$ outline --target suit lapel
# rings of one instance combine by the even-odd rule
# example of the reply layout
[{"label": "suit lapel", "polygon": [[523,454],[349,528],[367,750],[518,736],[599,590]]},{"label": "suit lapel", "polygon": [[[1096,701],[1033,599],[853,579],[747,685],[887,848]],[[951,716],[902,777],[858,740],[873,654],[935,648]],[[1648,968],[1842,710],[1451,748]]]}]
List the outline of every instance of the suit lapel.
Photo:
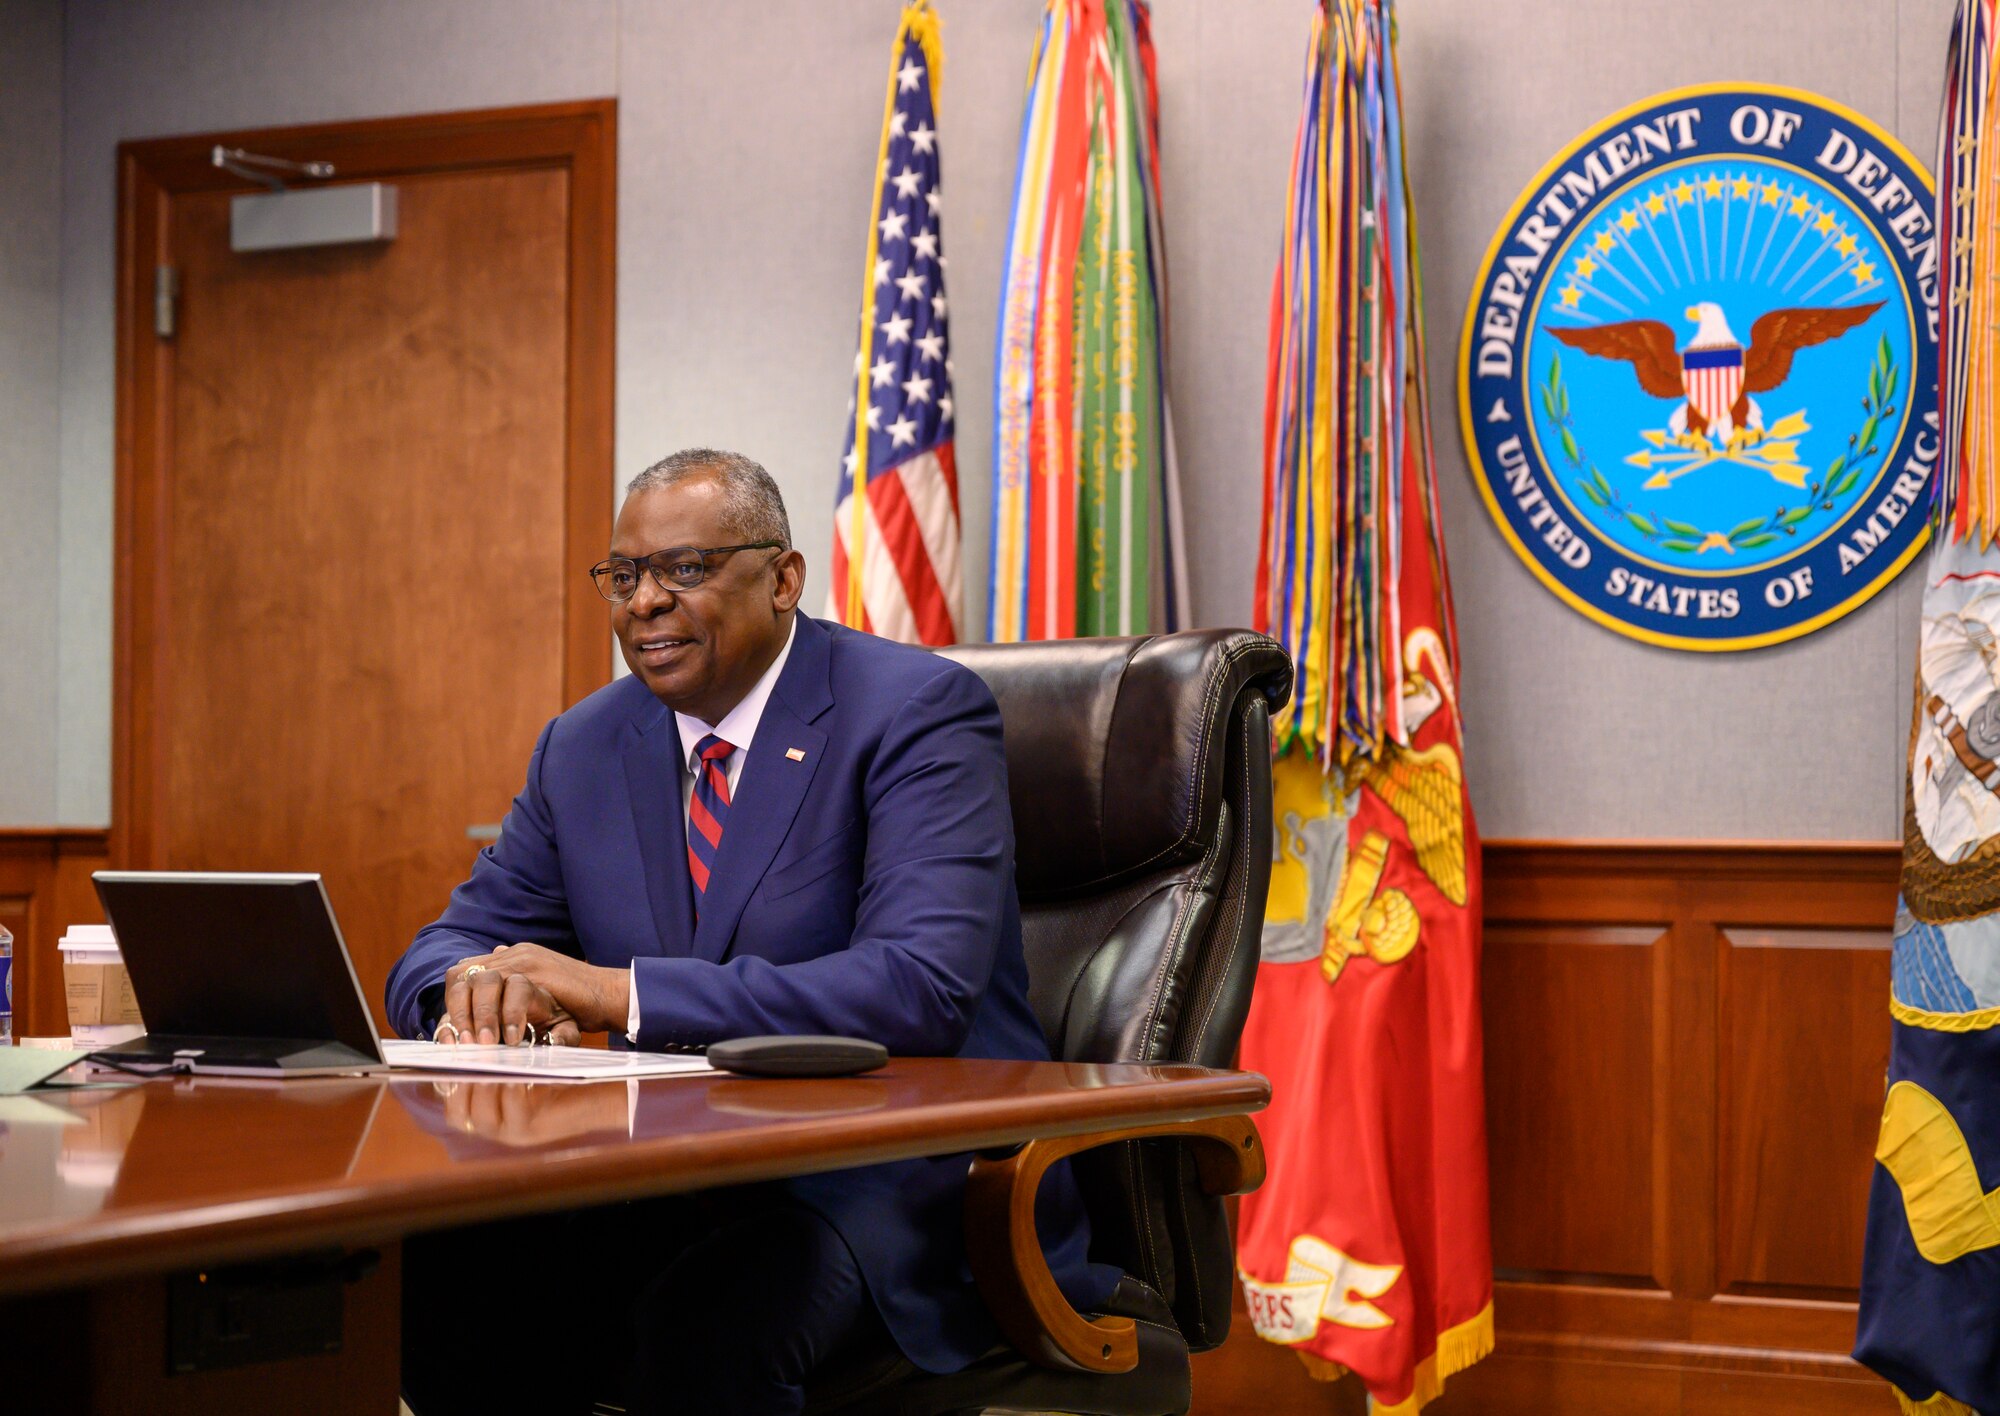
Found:
[{"label": "suit lapel", "polygon": [[682,803],[683,764],[679,760],[680,740],[672,725],[672,714],[660,706],[655,714],[629,727],[623,762],[651,910],[658,938],[650,949],[635,940],[633,954],[682,956],[689,952],[694,933]]},{"label": "suit lapel", "polygon": [[766,705],[734,792],[709,886],[704,895],[694,936],[693,956],[719,963],[724,956],[748,901],[768,871],[785,840],[824,755],[826,735],[811,723],[832,705],[829,681],[829,635],[817,622],[800,613],[790,655]]}]

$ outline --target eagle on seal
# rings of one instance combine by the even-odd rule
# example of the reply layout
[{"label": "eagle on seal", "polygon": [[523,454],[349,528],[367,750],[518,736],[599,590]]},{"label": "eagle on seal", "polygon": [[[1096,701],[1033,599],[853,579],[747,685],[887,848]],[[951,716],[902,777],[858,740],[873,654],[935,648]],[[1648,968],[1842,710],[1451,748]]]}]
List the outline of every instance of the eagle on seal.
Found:
[{"label": "eagle on seal", "polygon": [[1719,304],[1703,301],[1687,307],[1685,317],[1698,325],[1688,345],[1677,349],[1671,326],[1657,320],[1634,320],[1590,327],[1550,329],[1557,340],[1593,356],[1630,362],[1643,390],[1654,397],[1682,400],[1668,424],[1674,436],[1705,437],[1712,428],[1719,443],[1729,443],[1742,433],[1750,441],[1765,428],[1762,411],[1751,395],[1777,389],[1789,376],[1796,350],[1834,340],[1868,320],[1885,302],[1850,307],[1797,307],[1772,310],[1754,321],[1747,350],[1733,333]]}]

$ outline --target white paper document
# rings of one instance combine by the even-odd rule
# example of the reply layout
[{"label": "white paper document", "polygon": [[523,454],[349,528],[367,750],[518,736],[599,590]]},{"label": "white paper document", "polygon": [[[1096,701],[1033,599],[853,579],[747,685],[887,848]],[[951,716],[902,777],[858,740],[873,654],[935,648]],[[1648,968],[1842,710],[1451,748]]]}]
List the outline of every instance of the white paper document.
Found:
[{"label": "white paper document", "polygon": [[617,1080],[712,1073],[715,1069],[703,1057],[550,1045],[518,1046],[433,1043],[426,1041],[383,1038],[382,1045],[386,1059],[392,1068],[420,1071],[487,1074],[524,1079],[573,1080]]}]

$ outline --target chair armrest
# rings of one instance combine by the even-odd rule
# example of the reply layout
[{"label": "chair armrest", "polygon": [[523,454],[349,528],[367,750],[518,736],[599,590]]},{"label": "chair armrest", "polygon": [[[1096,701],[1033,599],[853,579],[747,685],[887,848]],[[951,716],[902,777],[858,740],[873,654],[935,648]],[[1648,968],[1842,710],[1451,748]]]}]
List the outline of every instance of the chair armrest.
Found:
[{"label": "chair armrest", "polygon": [[1192,1143],[1203,1190],[1214,1195],[1240,1194],[1258,1188],[1265,1176],[1265,1157],[1258,1132],[1248,1115],[1234,1115],[1191,1121],[1164,1122],[1117,1130],[1034,1140],[1004,1157],[977,1156],[972,1163],[965,1197],[966,1251],[978,1289],[1008,1341],[1028,1359],[1046,1368],[1112,1374],[1131,1371],[1137,1363],[1137,1338],[1133,1320],[1122,1317],[1085,1318],[1064,1299],[1047,1264],[1035,1227],[1035,1203],[1042,1178],[1052,1164],[1076,1153],[1119,1142],[1153,1138],[1181,1139]]}]

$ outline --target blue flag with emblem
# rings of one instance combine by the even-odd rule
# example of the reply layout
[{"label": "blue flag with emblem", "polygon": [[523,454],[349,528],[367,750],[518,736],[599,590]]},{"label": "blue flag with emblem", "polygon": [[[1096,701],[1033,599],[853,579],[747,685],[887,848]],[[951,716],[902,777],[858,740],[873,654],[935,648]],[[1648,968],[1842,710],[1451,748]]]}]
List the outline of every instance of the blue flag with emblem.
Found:
[{"label": "blue flag with emblem", "polygon": [[1902,892],[1892,956],[1892,1048],[1870,1200],[1856,1357],[1892,1382],[1904,1410],[1934,1416],[2000,1415],[2000,655],[2000,555],[1994,544],[2000,517],[1994,486],[1996,356],[2000,356],[2000,249],[1988,196],[2000,175],[2000,144],[1987,144],[1994,0],[1962,0],[1952,39],[1940,144],[1935,221],[1945,284],[1939,321],[1939,414],[1928,429],[1938,449],[1933,533],[1923,604],[1908,782]]}]

